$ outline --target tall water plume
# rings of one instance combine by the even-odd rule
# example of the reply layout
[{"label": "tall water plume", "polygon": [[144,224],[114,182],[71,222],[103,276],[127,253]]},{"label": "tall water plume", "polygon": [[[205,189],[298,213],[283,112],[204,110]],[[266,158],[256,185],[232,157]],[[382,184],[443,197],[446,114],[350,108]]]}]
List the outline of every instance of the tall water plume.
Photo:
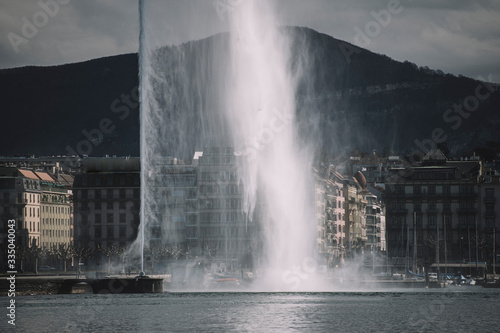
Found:
[{"label": "tall water plume", "polygon": [[[170,156],[188,160],[195,151],[207,146],[234,147],[239,167],[240,188],[244,190],[243,209],[250,223],[258,224],[261,246],[258,271],[262,274],[258,288],[264,290],[312,289],[313,279],[309,276],[312,271],[316,225],[314,206],[314,190],[311,174],[312,148],[300,138],[296,116],[298,83],[303,77],[302,65],[307,57],[295,54],[292,58],[292,48],[297,51],[291,30],[277,25],[276,10],[269,1],[215,1],[226,5],[223,11],[212,7],[213,15],[218,21],[213,24],[213,31],[224,30],[228,31],[199,41],[163,47],[158,27],[162,24],[151,25],[149,15],[156,16],[156,8],[145,8],[141,0],[141,46],[140,50],[141,104],[141,173],[142,188],[141,227],[145,247],[154,242],[169,244],[179,242],[176,223],[170,219],[173,215],[164,202],[166,185],[163,170]],[[176,31],[168,31],[175,36]]]}]

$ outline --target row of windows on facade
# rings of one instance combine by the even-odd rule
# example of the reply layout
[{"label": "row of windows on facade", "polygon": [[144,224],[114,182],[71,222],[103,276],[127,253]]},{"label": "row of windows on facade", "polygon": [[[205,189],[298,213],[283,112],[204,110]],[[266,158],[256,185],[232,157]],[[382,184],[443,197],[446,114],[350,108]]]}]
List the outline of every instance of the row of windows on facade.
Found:
[{"label": "row of windows on facade", "polygon": [[242,213],[238,212],[226,212],[225,214],[223,213],[201,213],[200,216],[200,222],[240,222],[244,220],[243,215]]},{"label": "row of windows on facade", "polygon": [[140,179],[139,174],[136,175],[128,174],[126,175],[115,175],[111,177],[109,176],[81,175],[81,181],[83,186],[127,186],[131,187],[140,186]]},{"label": "row of windows on facade", "polygon": [[328,211],[327,216],[328,220],[338,221],[342,221],[345,220],[345,214],[341,214],[341,213],[336,214],[330,213]]},{"label": "row of windows on facade", "polygon": [[61,244],[68,244],[69,241],[60,241],[56,242],[42,242],[42,247],[46,249],[51,249],[51,248],[59,246]]},{"label": "row of windows on facade", "polygon": [[106,228],[106,236],[103,236],[103,228],[101,227],[95,227],[94,234],[95,238],[103,238],[101,237],[108,238],[120,238],[127,237],[127,230],[125,226],[120,226],[118,229],[118,234],[115,235],[115,228],[110,226]]},{"label": "row of windows on facade", "polygon": [[[165,174],[161,173],[156,173],[152,174],[150,179],[154,181],[154,184],[161,184],[162,187],[175,187],[179,188],[184,187],[195,187],[195,174]],[[169,171],[164,171],[167,172]]]},{"label": "row of windows on facade", "polygon": [[340,208],[345,209],[345,201],[335,200],[327,200],[327,206],[331,208]]},{"label": "row of windows on facade", "polygon": [[235,171],[218,171],[214,172],[201,172],[201,180],[204,181],[236,181],[237,179],[237,172]]},{"label": "row of windows on facade", "polygon": [[[445,234],[441,228],[440,233],[440,239],[442,239],[443,235],[446,234],[446,240],[451,243],[456,242],[460,243],[461,241],[462,246],[466,246],[470,242],[474,242],[474,237],[470,231],[459,231],[447,230]],[[423,232],[417,232],[416,236],[417,240],[418,251],[419,253],[423,243],[429,245],[434,244],[430,241],[429,235],[433,235],[430,237],[435,237],[436,231],[434,230],[428,231],[424,230]],[[402,244],[406,245],[406,232],[404,232],[402,236],[401,231],[397,231],[388,234],[388,241],[394,244],[399,244],[400,247]],[[413,245],[413,235],[410,235],[409,242],[410,245]],[[401,238],[405,239],[403,243],[401,243]],[[453,234],[456,235],[454,240]],[[447,250],[450,251],[450,249]]]},{"label": "row of windows on facade", "polygon": [[[459,226],[466,226],[470,227],[475,226],[476,222],[476,217],[471,215],[467,216],[458,216],[458,222]],[[391,225],[396,227],[400,226],[405,223],[405,219],[401,217],[391,217]],[[427,218],[427,226],[431,227],[435,227],[438,219],[437,215],[428,215]],[[452,227],[454,219],[452,215],[445,215],[446,225]],[[487,227],[495,227],[495,220],[496,219],[492,218],[485,219]],[[422,227],[422,223],[423,219],[421,215],[416,215],[416,223],[417,227]],[[413,221],[408,224],[412,225]]]},{"label": "row of windows on facade", "polygon": [[66,226],[70,226],[70,219],[51,218],[42,218],[42,224],[45,225],[53,225]]},{"label": "row of windows on facade", "polygon": [[236,209],[241,208],[241,199],[206,199],[204,200],[200,200],[198,204],[198,208],[203,209],[221,209],[225,208],[232,209]]},{"label": "row of windows on facade", "polygon": [[199,188],[200,194],[204,194],[207,195],[212,194],[223,195],[240,194],[241,192],[241,188],[237,185],[226,185],[228,186],[222,185],[200,185]]},{"label": "row of windows on facade", "polygon": [[446,172],[417,172],[412,175],[412,179],[416,179],[435,180],[451,180],[455,179],[455,175],[454,172],[448,172],[450,171]]},{"label": "row of windows on facade", "polygon": [[65,195],[52,195],[44,194],[40,197],[42,197],[42,202],[49,203],[49,202],[56,203],[69,203],[69,197]]},{"label": "row of windows on facade", "polygon": [[[407,205],[405,201],[391,201],[389,206],[392,211],[405,210]],[[459,210],[471,210],[475,208],[475,204],[474,201],[464,201],[459,203]],[[437,201],[432,200],[427,202],[427,208],[432,211],[436,210],[438,205]],[[421,211],[422,207],[422,202],[415,201],[411,203],[414,211]],[[442,205],[444,211],[451,211],[452,201],[447,202],[443,202]],[[488,209],[494,208],[494,205],[487,204],[486,207],[490,207]]]},{"label": "row of windows on facade", "polygon": [[39,187],[39,182],[31,180],[25,180],[24,183],[24,187],[28,189],[38,189]]},{"label": "row of windows on facade", "polygon": [[[25,193],[24,196],[24,202],[31,203],[40,203],[40,196],[36,194],[29,194]],[[22,193],[18,193],[18,201],[19,203],[23,202],[22,197]]]},{"label": "row of windows on facade", "polygon": [[[56,207],[42,206],[42,211],[43,213],[56,214],[69,214],[70,212],[70,208],[68,207]],[[25,207],[24,210],[24,216],[27,217],[40,217],[40,208],[38,207]]]},{"label": "row of windows on facade", "polygon": [[109,189],[95,190],[89,189],[91,190],[76,190],[76,197],[79,199],[108,199],[131,198],[140,198],[140,189],[121,189],[117,190]]},{"label": "row of windows on facade", "polygon": [[[108,223],[110,224],[114,223],[114,218],[115,214],[110,213],[105,215],[101,214],[95,214],[94,217],[94,223],[99,224],[104,223]],[[127,223],[127,214],[123,213],[119,213],[121,214],[118,214],[118,222],[121,223]],[[82,224],[87,224],[89,221],[89,217],[85,214],[86,215],[81,215],[81,220]],[[138,223],[139,221],[139,215],[137,214],[132,214],[131,217],[132,222]],[[103,220],[103,216],[105,217]]]},{"label": "row of windows on facade", "polygon": [[[425,186],[417,185],[412,186],[406,186],[407,189],[412,189],[414,195],[424,194],[433,195],[438,194],[436,190],[437,187],[441,187],[441,191],[439,194],[443,194],[445,196],[451,195],[452,191],[451,192],[452,186],[450,185],[445,185],[439,186],[431,185]],[[458,188],[460,194],[473,194],[475,185],[459,185]],[[405,193],[405,186],[401,185],[395,185],[394,188],[394,192],[399,195],[404,195]]]},{"label": "row of windows on facade", "polygon": [[[40,222],[29,221],[29,232],[40,232]],[[69,227],[70,225],[69,220],[64,220],[58,219],[57,223],[54,225],[63,225]],[[28,221],[25,221],[24,224],[25,224],[23,228],[28,229]],[[45,219],[43,219],[43,224],[49,223],[50,222],[49,221],[45,221]],[[50,221],[52,222],[54,222],[55,221]],[[50,223],[51,224],[53,225],[53,223]]]},{"label": "row of windows on facade", "polygon": [[244,232],[243,229],[236,227],[202,227],[204,228],[200,228],[200,234],[204,236],[227,236],[244,236]]},{"label": "row of windows on facade", "polygon": [[[128,201],[110,202],[106,202],[96,201],[94,202],[93,203],[93,209],[98,210],[112,210],[116,207],[119,209],[127,209],[127,205],[129,209],[135,210],[139,210],[141,204],[137,201]],[[88,201],[84,201],[79,204],[80,209],[83,210],[89,210],[91,206]]]},{"label": "row of windows on facade", "polygon": [[70,237],[70,230],[42,230],[42,235],[48,237]]},{"label": "row of windows on facade", "polygon": [[[36,203],[40,203],[40,194],[24,193],[24,201],[23,198],[23,193],[18,193],[17,196],[17,203],[29,203],[27,204]],[[42,195],[42,202],[68,202],[68,200],[66,196],[60,195],[44,195],[46,194]],[[5,203],[10,203],[10,194],[8,193],[4,193],[4,197],[3,199]]]}]

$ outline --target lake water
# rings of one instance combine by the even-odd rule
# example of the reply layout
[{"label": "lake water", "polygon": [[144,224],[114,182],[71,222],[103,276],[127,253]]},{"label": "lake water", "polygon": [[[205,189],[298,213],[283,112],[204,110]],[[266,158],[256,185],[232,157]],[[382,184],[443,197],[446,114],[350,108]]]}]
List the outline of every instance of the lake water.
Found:
[{"label": "lake water", "polygon": [[[423,289],[365,292],[299,293],[182,293],[101,295],[70,295],[24,296],[16,298],[16,330],[23,332],[221,332],[226,331],[243,332],[247,331],[264,332],[418,332],[498,332],[500,328],[500,290],[477,287],[450,287],[445,289]],[[5,318],[0,328],[6,324]]]}]

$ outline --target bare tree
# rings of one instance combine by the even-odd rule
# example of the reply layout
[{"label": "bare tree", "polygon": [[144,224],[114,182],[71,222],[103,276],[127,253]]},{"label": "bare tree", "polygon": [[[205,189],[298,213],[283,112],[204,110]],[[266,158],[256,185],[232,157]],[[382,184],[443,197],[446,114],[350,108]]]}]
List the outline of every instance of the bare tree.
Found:
[{"label": "bare tree", "polygon": [[72,259],[73,255],[73,247],[68,244],[60,244],[56,246],[52,246],[50,250],[50,253],[56,256],[59,261],[60,259],[63,263],[63,268],[65,273],[67,270],[67,261]]},{"label": "bare tree", "polygon": [[96,252],[96,250],[95,249],[88,246],[74,245],[72,248],[72,252],[73,256],[78,260],[76,260],[77,270],[77,276],[81,275],[80,274],[80,270],[79,263],[80,265],[80,260],[86,261],[91,258],[95,256]]},{"label": "bare tree", "polygon": [[35,275],[38,274],[38,262],[40,258],[44,258],[47,254],[47,250],[44,248],[39,248],[35,241],[29,249],[29,257],[34,259],[34,269]]},{"label": "bare tree", "polygon": [[24,271],[24,266],[25,260],[29,257],[30,251],[30,247],[27,245],[19,245],[17,246],[16,247],[16,251],[15,256],[16,254],[16,258],[20,263],[20,271]]}]

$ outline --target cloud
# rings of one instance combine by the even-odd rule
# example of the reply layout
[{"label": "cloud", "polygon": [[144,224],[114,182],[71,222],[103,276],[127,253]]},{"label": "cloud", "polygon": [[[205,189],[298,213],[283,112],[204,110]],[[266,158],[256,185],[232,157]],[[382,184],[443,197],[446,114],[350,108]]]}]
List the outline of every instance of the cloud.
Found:
[{"label": "cloud", "polygon": [[[374,52],[385,54],[399,61],[409,60],[421,66],[427,66],[456,74],[472,76],[493,74],[494,80],[500,81],[500,25],[500,3],[494,0],[471,1],[467,0],[399,0],[404,9],[401,13],[393,16],[389,25],[383,28],[367,47]],[[21,45],[17,54],[6,36],[11,31],[21,35],[22,17],[30,19],[41,9],[37,1],[4,0],[0,4],[0,41],[0,69],[28,65],[49,65],[80,61],[116,54],[138,51],[138,0],[107,0],[71,1],[66,5],[60,5],[60,11],[26,44]],[[304,1],[300,0],[276,0],[280,24],[306,26],[340,39],[354,43],[355,28],[364,29],[365,25],[374,19],[372,12],[386,9],[390,0],[353,0],[349,1],[331,0]],[[224,29],[224,23],[218,16],[212,1],[205,0],[171,1],[148,0],[146,4],[162,4],[158,9],[148,13],[148,20],[161,25],[159,40],[177,43],[205,37]]]},{"label": "cloud", "polygon": [[[136,0],[106,1],[71,1],[67,4],[60,5],[56,14],[52,16],[45,14],[38,1],[7,1],[2,2],[0,10],[0,29],[5,32],[0,39],[0,54],[1,58],[0,67],[5,68],[23,65],[49,65],[88,60],[88,59],[115,54],[127,53],[136,51],[138,47],[138,16],[137,4]],[[34,17],[44,17],[48,17],[46,24],[37,27],[37,33],[17,46],[17,53],[8,37],[9,31],[23,38],[23,27],[27,21],[34,23]],[[47,3],[51,0],[42,0],[43,3]]]}]

